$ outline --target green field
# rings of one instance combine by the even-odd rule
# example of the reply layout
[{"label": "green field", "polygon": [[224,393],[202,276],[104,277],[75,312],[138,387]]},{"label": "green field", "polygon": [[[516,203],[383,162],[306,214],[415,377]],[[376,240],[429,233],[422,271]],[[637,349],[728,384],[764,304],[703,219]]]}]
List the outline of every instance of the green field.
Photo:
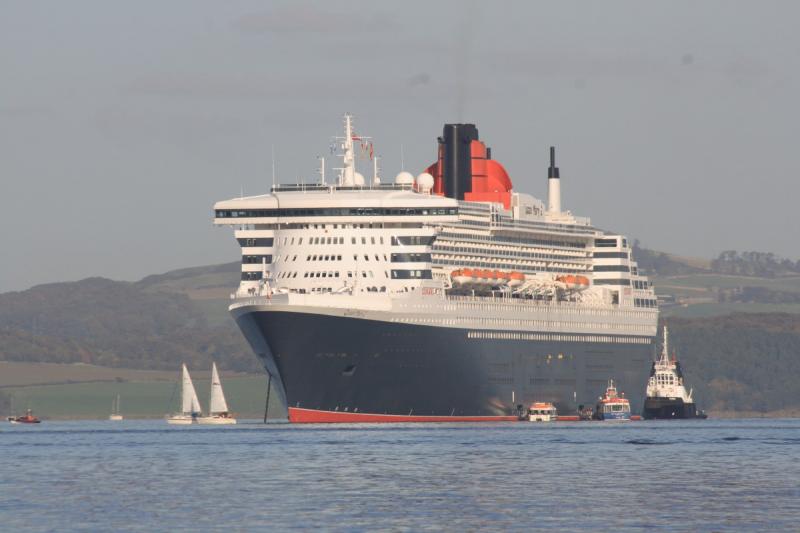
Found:
[{"label": "green field", "polygon": [[[175,382],[125,382],[83,383],[3,388],[4,392],[13,396],[14,409],[18,414],[29,408],[44,419],[103,419],[110,414],[112,402],[118,393],[121,398],[121,412],[127,418],[158,418],[178,408],[180,392]],[[259,418],[263,416],[266,393],[266,377],[257,376],[225,378],[223,384],[230,409],[242,418]],[[208,405],[209,380],[195,380],[195,385],[201,403],[204,407]],[[270,401],[270,417],[285,417],[285,410],[272,390]]]},{"label": "green field", "polygon": [[718,316],[736,312],[745,313],[764,313],[775,312],[800,313],[800,304],[790,303],[718,302],[720,290],[727,290],[742,287],[759,287],[778,292],[800,292],[800,277],[795,276],[774,278],[765,278],[727,275],[701,273],[695,274],[668,276],[655,276],[651,278],[657,294],[674,296],[682,305],[661,307],[663,316],[696,317]]},{"label": "green field", "polygon": [[688,275],[668,276],[654,276],[652,279],[657,289],[680,289],[689,290],[694,289],[709,290],[714,287],[723,289],[747,286],[752,287],[762,287],[777,291],[800,292],[800,277],[794,276],[788,277],[766,278],[713,274],[692,274]]}]

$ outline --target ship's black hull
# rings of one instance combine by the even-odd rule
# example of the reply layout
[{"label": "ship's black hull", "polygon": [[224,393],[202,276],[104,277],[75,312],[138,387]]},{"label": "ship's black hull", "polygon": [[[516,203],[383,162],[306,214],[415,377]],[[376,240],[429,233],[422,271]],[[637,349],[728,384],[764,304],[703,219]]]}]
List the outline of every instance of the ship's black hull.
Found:
[{"label": "ship's black hull", "polygon": [[634,410],[639,411],[652,348],[650,344],[574,342],[484,339],[469,338],[467,329],[436,327],[306,313],[275,311],[255,311],[237,314],[237,323],[269,371],[281,380],[287,406],[323,410],[406,415],[463,416],[492,416],[514,414],[517,405],[527,405],[535,401],[553,401],[561,414],[574,414],[580,404],[592,405],[605,390],[609,378],[614,378],[621,391],[628,393]]},{"label": "ship's black hull", "polygon": [[645,420],[662,419],[683,419],[706,418],[705,412],[698,411],[695,403],[686,403],[680,398],[654,398],[645,398],[642,416]]}]

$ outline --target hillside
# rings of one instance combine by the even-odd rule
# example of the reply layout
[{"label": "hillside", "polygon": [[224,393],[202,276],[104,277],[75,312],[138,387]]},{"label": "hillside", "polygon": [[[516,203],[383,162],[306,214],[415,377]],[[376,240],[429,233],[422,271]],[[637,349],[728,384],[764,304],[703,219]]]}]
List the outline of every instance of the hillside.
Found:
[{"label": "hillside", "polygon": [[[122,282],[99,278],[90,278],[76,282],[41,285],[25,291],[0,294],[0,360],[13,361],[69,363],[81,362],[105,366],[138,369],[176,369],[182,360],[194,366],[206,368],[214,358],[224,369],[243,371],[260,371],[259,365],[231,319],[227,316],[225,300],[217,299],[212,306],[207,300],[193,299],[184,292],[154,288],[156,281],[149,278],[137,283]],[[191,270],[191,275],[217,274],[218,266]],[[186,280],[190,275],[166,274],[161,283],[177,279]],[[219,306],[220,310],[210,314],[206,308]]]},{"label": "hillside", "polygon": [[773,411],[800,407],[800,389],[797,384],[800,380],[800,314],[778,313],[744,314],[737,313],[725,316],[689,319],[683,318],[670,318],[665,321],[670,327],[671,346],[676,349],[686,373],[687,382],[695,389],[696,397],[704,408],[719,411]]},{"label": "hillside", "polygon": [[713,260],[678,256],[645,248],[636,241],[632,250],[641,270],[653,283],[661,304],[662,316],[698,317],[726,315],[732,313],[773,313],[777,312],[800,313],[800,273],[798,263],[783,259],[769,253],[725,251]]}]

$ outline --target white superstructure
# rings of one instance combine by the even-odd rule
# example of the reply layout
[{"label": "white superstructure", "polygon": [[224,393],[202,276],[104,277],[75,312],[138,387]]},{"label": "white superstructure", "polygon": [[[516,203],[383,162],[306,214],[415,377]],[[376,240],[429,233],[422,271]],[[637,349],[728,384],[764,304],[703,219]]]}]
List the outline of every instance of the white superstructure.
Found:
[{"label": "white superstructure", "polygon": [[[284,294],[345,294],[353,297],[347,307],[358,306],[362,296],[390,297],[426,286],[443,288],[454,294],[481,297],[517,296],[549,301],[579,302],[610,310],[640,310],[649,318],[655,317],[656,300],[650,283],[638,271],[627,239],[592,227],[589,220],[561,210],[560,199],[555,203],[552,193],[550,209],[530,195],[512,192],[510,210],[499,203],[459,201],[431,193],[432,177],[426,173],[416,179],[402,171],[395,184],[364,183],[355,170],[353,137],[351,117],[345,116],[345,136],[341,143],[343,164],[336,184],[275,185],[269,194],[226,200],[215,204],[215,224],[233,226],[242,251],[242,279],[235,298]],[[524,280],[509,287],[507,283],[485,283],[487,291],[460,290],[452,272],[463,268],[524,274]],[[572,283],[574,275],[591,282],[584,285]],[[551,191],[558,178],[549,178]]]}]

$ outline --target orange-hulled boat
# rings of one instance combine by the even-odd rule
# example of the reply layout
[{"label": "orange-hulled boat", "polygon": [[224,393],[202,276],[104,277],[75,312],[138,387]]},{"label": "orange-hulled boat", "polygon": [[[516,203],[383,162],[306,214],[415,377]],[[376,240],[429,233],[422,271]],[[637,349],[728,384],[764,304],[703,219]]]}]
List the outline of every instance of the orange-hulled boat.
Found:
[{"label": "orange-hulled boat", "polygon": [[42,422],[38,417],[37,417],[32,414],[32,410],[28,409],[25,415],[20,416],[16,417],[8,417],[8,421],[12,423],[33,424]]}]

